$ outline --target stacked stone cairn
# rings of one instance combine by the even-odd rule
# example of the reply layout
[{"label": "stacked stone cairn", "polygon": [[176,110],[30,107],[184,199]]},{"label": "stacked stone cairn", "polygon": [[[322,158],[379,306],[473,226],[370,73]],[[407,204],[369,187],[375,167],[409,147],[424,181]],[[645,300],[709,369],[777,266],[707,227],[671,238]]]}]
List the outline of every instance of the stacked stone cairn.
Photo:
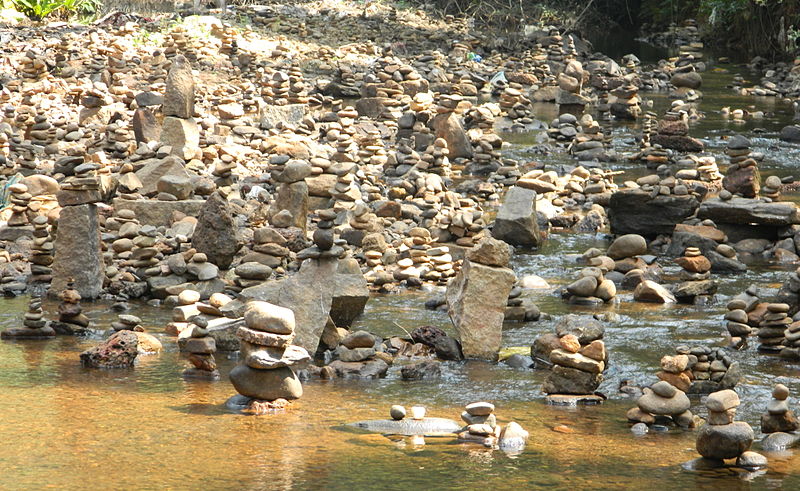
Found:
[{"label": "stacked stone cairn", "polygon": [[144,329],[141,324],[142,322],[140,318],[136,316],[128,314],[119,314],[117,320],[111,323],[111,327],[115,332],[120,331],[127,330],[131,331],[144,332]]},{"label": "stacked stone cairn", "polygon": [[215,380],[219,378],[219,374],[214,356],[214,354],[217,350],[215,339],[209,335],[208,326],[208,320],[200,314],[189,318],[189,323],[187,328],[180,332],[179,336],[186,340],[182,345],[182,351],[188,353],[187,358],[192,365],[192,367],[186,369],[182,374],[184,378]]},{"label": "stacked stone cairn", "polygon": [[462,431],[458,433],[458,440],[465,442],[473,442],[478,443],[490,448],[496,446],[502,429],[497,423],[495,413],[494,415],[495,406],[487,402],[476,402],[467,405],[461,415],[461,419],[468,425]]},{"label": "stacked stone cairn", "polygon": [[711,263],[706,257],[702,255],[700,249],[695,247],[687,247],[683,257],[676,258],[676,263],[682,268],[679,274],[679,279],[683,282],[676,285],[673,290],[673,294],[679,302],[688,303],[697,303],[709,298],[717,291],[717,285],[715,281],[709,279],[711,272]]},{"label": "stacked stone cairn", "polygon": [[53,326],[59,333],[66,334],[74,334],[84,332],[90,323],[89,319],[82,312],[82,308],[80,304],[81,296],[79,292],[75,289],[74,281],[68,281],[65,289],[59,295],[61,302],[58,308],[59,315],[58,322]]},{"label": "stacked stone cairn", "polygon": [[694,417],[689,409],[691,402],[685,393],[668,382],[662,380],[643,390],[643,394],[637,401],[637,407],[630,409],[625,416],[631,422],[649,425],[658,423],[663,424],[671,423],[686,428],[694,427]]},{"label": "stacked stone cairn", "polygon": [[780,193],[782,182],[779,177],[772,175],[774,176],[768,176],[764,183],[764,185],[761,189],[761,193],[763,197],[768,198],[773,201],[776,201],[780,199]]},{"label": "stacked stone cairn", "polygon": [[570,304],[581,305],[600,305],[612,301],[616,295],[616,287],[613,281],[605,278],[603,267],[589,267],[581,270],[580,278],[566,287],[566,291],[564,295]]},{"label": "stacked stone cairn", "polygon": [[731,345],[738,348],[743,346],[748,336],[752,333],[753,329],[749,324],[749,318],[746,310],[747,304],[742,300],[735,299],[727,304],[728,311],[723,318],[727,321],[726,326],[727,330],[731,337]]},{"label": "stacked stone cairn", "polygon": [[772,400],[768,403],[766,413],[761,416],[761,432],[765,434],[780,432],[793,432],[800,429],[800,423],[790,408],[788,399],[790,394],[789,390],[784,384],[776,384],[772,393]]},{"label": "stacked stone cairn", "polygon": [[634,83],[627,83],[611,91],[611,97],[609,101],[610,105],[610,113],[619,119],[630,120],[637,120],[641,115],[641,106],[640,108],[641,99],[638,94],[639,89]]},{"label": "stacked stone cairn", "polygon": [[52,278],[53,248],[53,243],[48,224],[48,218],[43,215],[37,215],[33,220],[33,242],[31,246],[31,282],[36,282],[49,283]]},{"label": "stacked stone cairn", "polygon": [[661,370],[656,374],[658,378],[673,385],[681,391],[692,394],[705,394],[724,389],[731,389],[737,385],[741,378],[741,372],[738,362],[734,361],[724,350],[700,346],[701,347],[677,346],[675,355],[661,357]]},{"label": "stacked stone cairn", "polygon": [[32,197],[28,191],[28,187],[24,184],[19,182],[9,186],[10,195],[9,200],[11,204],[11,215],[8,221],[8,226],[13,227],[28,226],[31,218],[29,208],[29,203]]},{"label": "stacked stone cairn", "polygon": [[291,344],[294,338],[295,322],[294,313],[289,309],[258,300],[248,303],[244,316],[244,326],[238,327],[237,336],[240,340],[242,363],[236,366],[230,373],[230,380],[238,393],[252,400],[248,403],[253,408],[252,402],[263,403],[270,409],[285,406],[287,401],[301,397],[303,392],[302,384],[292,369],[292,366],[310,359],[309,355],[305,349]]},{"label": "stacked stone cairn", "polygon": [[786,340],[785,334],[788,325],[792,324],[792,319],[788,314],[790,307],[788,304],[780,303],[771,303],[767,305],[767,311],[759,325],[757,333],[759,341],[758,351],[778,353],[784,348],[784,344]]},{"label": "stacked stone cairn", "polygon": [[48,321],[44,318],[44,314],[42,308],[42,297],[32,297],[29,303],[28,310],[24,315],[22,328],[10,328],[3,331],[0,335],[3,339],[36,339],[49,338],[55,336],[55,330],[50,326]]},{"label": "stacked stone cairn", "polygon": [[785,339],[783,343],[784,348],[781,350],[780,354],[781,358],[793,360],[800,360],[800,321],[794,321],[793,319],[791,324],[787,325],[784,334]]},{"label": "stacked stone cairn", "polygon": [[548,130],[546,131],[549,137],[560,142],[564,142],[568,143],[573,141],[578,133],[577,126],[578,120],[573,114],[565,113],[552,121]]},{"label": "stacked stone cairn", "polygon": [[602,373],[607,368],[608,354],[601,336],[588,337],[586,330],[580,337],[570,333],[558,337],[558,348],[553,349],[549,355],[549,360],[553,365],[551,372],[544,381],[543,390],[547,395],[546,400],[548,404],[571,405],[579,403],[586,404],[598,404],[602,402],[603,398],[594,394],[603,379]]},{"label": "stacked stone cairn", "polygon": [[751,142],[746,138],[740,135],[735,135],[729,139],[726,152],[730,160],[730,164],[723,182],[723,188],[728,193],[720,193],[720,199],[728,199],[733,195],[738,195],[747,198],[754,198],[758,196],[760,189],[760,175],[756,161],[750,158],[750,150]]},{"label": "stacked stone cairn", "polygon": [[748,423],[734,421],[736,409],[740,404],[739,396],[731,389],[711,393],[706,400],[706,407],[708,411],[707,423],[700,428],[697,435],[696,448],[699,454],[705,458],[720,462],[729,459],[737,459],[736,465],[740,467],[765,467],[768,459],[756,453],[748,451],[754,439],[754,432]]}]

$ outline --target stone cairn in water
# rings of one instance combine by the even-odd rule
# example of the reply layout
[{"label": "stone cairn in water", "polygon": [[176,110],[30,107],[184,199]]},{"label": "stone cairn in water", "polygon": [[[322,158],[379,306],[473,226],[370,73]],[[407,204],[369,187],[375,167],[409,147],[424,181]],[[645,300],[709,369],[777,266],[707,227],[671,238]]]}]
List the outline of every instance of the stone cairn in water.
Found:
[{"label": "stone cairn in water", "polygon": [[753,330],[749,324],[749,319],[746,309],[747,305],[742,299],[735,299],[727,304],[728,311],[723,318],[727,321],[726,327],[731,337],[731,346],[738,348],[744,346],[747,338]]},{"label": "stone cairn in water", "polygon": [[757,333],[759,340],[759,351],[777,353],[783,349],[785,340],[785,332],[788,326],[792,323],[792,319],[788,315],[790,307],[788,304],[780,303],[771,303],[766,306],[767,311],[759,325]]},{"label": "stone cairn in water", "polygon": [[694,416],[689,410],[691,403],[685,393],[666,381],[662,380],[643,390],[643,394],[637,401],[637,407],[630,409],[625,416],[631,422],[649,425],[657,423],[664,424],[672,423],[685,428],[694,427]]},{"label": "stone cairn in water", "polygon": [[42,306],[42,297],[32,297],[29,303],[28,311],[24,314],[23,327],[19,328],[10,328],[3,331],[0,335],[4,339],[32,339],[49,338],[55,336],[55,331],[44,317]]},{"label": "stone cairn in water", "polygon": [[492,447],[496,445],[501,429],[497,424],[494,412],[495,408],[493,404],[486,402],[478,402],[469,404],[465,407],[465,411],[461,414],[461,418],[467,425],[464,430],[458,433],[458,440],[464,441],[480,443],[488,447]]},{"label": "stone cairn in water", "polygon": [[616,295],[616,287],[613,281],[605,278],[604,274],[608,272],[608,268],[601,267],[588,267],[581,270],[579,279],[567,286],[563,296],[567,299],[570,304],[583,305],[598,305],[613,300]]},{"label": "stone cairn in water", "polygon": [[295,318],[292,310],[262,301],[253,301],[248,304],[244,316],[244,326],[238,327],[237,334],[240,340],[242,362],[230,372],[230,379],[235,389],[248,400],[235,400],[233,404],[246,406],[250,411],[258,413],[287,406],[289,400],[301,398],[303,391],[302,384],[293,370],[292,366],[310,359],[308,352],[304,348],[290,344],[294,341]]},{"label": "stone cairn in water", "polygon": [[788,398],[790,394],[788,388],[782,384],[776,384],[772,393],[772,399],[767,406],[767,412],[761,416],[761,432],[767,434],[779,432],[792,432],[800,429],[800,423],[789,407]]},{"label": "stone cairn in water", "polygon": [[766,458],[757,453],[748,451],[754,439],[754,432],[748,423],[734,421],[736,409],[740,404],[739,396],[732,390],[723,390],[709,395],[706,401],[708,412],[707,423],[700,428],[697,435],[696,448],[702,457],[718,461],[722,461],[726,459],[737,459],[736,465],[742,467],[764,467],[767,462]]},{"label": "stone cairn in water", "polygon": [[737,385],[742,375],[738,362],[733,361],[726,351],[722,349],[714,349],[704,346],[691,347],[687,346],[678,346],[675,351],[677,355],[661,357],[661,370],[656,374],[658,378],[671,384],[680,390],[687,393],[700,394],[709,393],[725,389],[731,389]]},{"label": "stone cairn in water", "polygon": [[183,345],[182,350],[188,353],[188,360],[193,366],[183,371],[183,377],[215,380],[219,378],[219,374],[214,356],[216,349],[216,342],[214,338],[210,336],[207,328],[209,322],[203,317],[199,315],[192,317],[188,326],[185,330],[181,332],[180,337],[187,339]]},{"label": "stone cairn in water", "polygon": [[557,347],[550,352],[549,360],[553,365],[551,372],[544,381],[543,390],[547,395],[546,401],[550,404],[572,404],[580,402],[587,404],[597,404],[602,402],[602,397],[593,394],[603,379],[603,372],[607,366],[608,355],[604,343],[601,339],[583,339],[584,343],[573,333],[560,336]]},{"label": "stone cairn in water", "polygon": [[82,308],[80,304],[81,296],[74,286],[74,280],[68,281],[66,289],[62,291],[59,295],[61,302],[58,308],[59,315],[58,322],[54,324],[54,328],[60,333],[65,334],[75,334],[83,332],[87,329],[90,323],[88,317],[82,313]]}]

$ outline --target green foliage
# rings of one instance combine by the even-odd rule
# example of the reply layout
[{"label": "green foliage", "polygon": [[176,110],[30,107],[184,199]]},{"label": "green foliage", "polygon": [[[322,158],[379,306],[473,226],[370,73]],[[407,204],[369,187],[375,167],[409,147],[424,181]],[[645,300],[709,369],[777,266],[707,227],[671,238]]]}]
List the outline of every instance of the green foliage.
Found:
[{"label": "green foliage", "polygon": [[64,7],[64,0],[12,0],[16,10],[24,14],[34,20],[41,20]]},{"label": "green foliage", "polygon": [[81,17],[93,16],[98,12],[102,5],[102,0],[11,0],[11,3],[16,10],[24,14],[33,20],[41,20],[51,15],[58,13],[68,16],[75,15]]}]

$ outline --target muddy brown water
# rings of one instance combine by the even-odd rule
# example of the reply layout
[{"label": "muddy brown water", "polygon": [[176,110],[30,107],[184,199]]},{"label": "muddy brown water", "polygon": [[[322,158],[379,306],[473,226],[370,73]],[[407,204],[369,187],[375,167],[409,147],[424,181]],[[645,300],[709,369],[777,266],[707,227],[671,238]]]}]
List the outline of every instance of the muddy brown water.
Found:
[{"label": "muddy brown water", "polygon": [[[640,384],[652,383],[660,357],[679,344],[724,346],[723,316],[725,301],[754,283],[770,298],[793,267],[752,263],[748,273],[731,277],[718,276],[720,291],[710,306],[662,306],[633,303],[630,292],[621,292],[617,302],[602,309],[618,313],[619,321],[608,324],[605,338],[613,359],[601,390],[611,398],[602,406],[570,409],[545,406],[540,388],[546,372],[475,362],[445,362],[441,379],[406,383],[399,378],[399,366],[392,367],[387,378],[375,381],[307,381],[304,397],[284,413],[257,417],[234,414],[224,408],[225,400],[235,393],[226,376],[237,361],[218,355],[222,377],[218,382],[185,381],[179,376],[185,365],[172,338],[161,334],[170,312],[136,303],[133,310],[166,345],[163,354],[142,357],[132,370],[86,370],[79,365],[78,353],[97,343],[100,337],[0,342],[0,489],[156,489],[233,489],[395,489],[448,488],[649,489],[665,484],[671,488],[716,489],[799,488],[800,460],[793,452],[770,456],[769,470],[753,474],[734,470],[689,472],[680,465],[696,457],[693,432],[674,430],[637,437],[630,433],[624,414],[635,403],[618,392],[619,381],[628,378]],[[708,116],[692,126],[691,133],[705,140],[710,153],[722,157],[725,136],[739,131],[754,139],[754,150],[766,153],[762,174],[799,175],[800,147],[778,141],[776,132],[791,120],[792,108],[773,99],[740,97],[725,88],[737,67],[724,66],[704,76],[705,98],[699,106]],[[347,430],[345,422],[386,417],[390,404],[425,405],[429,415],[457,419],[463,405],[476,400],[494,401],[500,422],[517,421],[532,434],[528,447],[516,456],[442,438],[428,438],[423,445],[410,439],[396,440]],[[553,234],[539,251],[519,251],[512,264],[516,273],[542,275],[554,289],[526,292],[554,320],[506,325],[504,347],[528,347],[539,334],[551,331],[558,316],[568,313],[592,313],[598,311],[565,305],[553,290],[573,278],[580,268],[570,256],[592,247],[608,247],[608,236]],[[743,401],[737,417],[756,428],[775,382],[790,386],[794,410],[800,390],[797,365],[757,353],[754,346],[731,355],[742,364],[746,376],[737,389]],[[409,328],[430,323],[451,330],[446,313],[423,310],[423,302],[440,291],[419,291],[373,297],[355,326],[386,336],[403,333],[396,324]],[[752,106],[770,113],[763,121],[735,124],[714,113],[724,106]],[[20,325],[28,298],[0,299],[0,330]],[[619,152],[631,152],[638,125],[614,124],[610,128]],[[85,306],[98,326],[108,325],[113,317],[105,304]],[[521,156],[536,137],[534,133],[510,137]],[[663,95],[643,94],[660,113],[670,101]],[[640,165],[622,161],[608,166],[636,174],[644,173]],[[542,158],[550,165],[573,164],[567,157],[553,155]],[[694,398],[692,410],[704,414],[702,402]],[[543,107],[541,117],[547,122],[554,108]],[[668,260],[662,260],[667,273],[678,271]],[[552,430],[562,424],[568,427],[567,434]],[[45,308],[54,317],[56,305],[48,303]]]}]

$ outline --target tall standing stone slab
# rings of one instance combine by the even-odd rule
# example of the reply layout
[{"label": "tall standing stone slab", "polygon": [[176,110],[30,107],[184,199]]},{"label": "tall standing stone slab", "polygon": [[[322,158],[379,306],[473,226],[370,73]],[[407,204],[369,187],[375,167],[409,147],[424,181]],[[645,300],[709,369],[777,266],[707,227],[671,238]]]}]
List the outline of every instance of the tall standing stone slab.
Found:
[{"label": "tall standing stone slab", "polygon": [[502,340],[502,328],[508,296],[515,281],[515,275],[509,268],[483,265],[466,259],[456,277],[448,283],[446,294],[449,316],[457,331],[462,347],[462,351],[465,357],[496,361]]},{"label": "tall standing stone slab", "polygon": [[173,60],[166,82],[164,100],[162,111],[165,116],[172,116],[183,119],[187,119],[192,118],[194,114],[195,92],[195,83],[190,64],[186,58],[182,55],[177,55]]},{"label": "tall standing stone slab", "polygon": [[58,222],[57,236],[55,242],[55,256],[52,268],[53,276],[50,291],[51,297],[66,289],[69,279],[74,279],[74,287],[80,294],[83,299],[90,299],[97,298],[101,293],[104,277],[104,266],[102,258],[97,206],[92,204],[62,207]]},{"label": "tall standing stone slab", "polygon": [[229,269],[234,257],[242,245],[239,237],[238,230],[230,205],[220,194],[215,192],[208,199],[200,212],[192,239],[192,245],[199,252],[205,253],[210,261],[222,269]]},{"label": "tall standing stone slab", "polygon": [[541,242],[536,211],[536,191],[515,186],[509,189],[497,214],[492,232],[493,236],[515,246],[530,247],[537,247]]},{"label": "tall standing stone slab", "polygon": [[334,257],[324,259],[308,259],[303,262],[298,273],[286,279],[266,282],[261,285],[244,289],[241,293],[241,300],[261,300],[294,310],[296,324],[293,344],[305,348],[310,354],[316,352],[331,310],[333,298],[337,288],[335,280],[337,273],[339,260]]},{"label": "tall standing stone slab", "polygon": [[293,219],[292,225],[299,228],[305,232],[307,228],[307,217],[309,210],[309,199],[308,186],[304,180],[299,182],[285,183],[281,184],[279,188],[275,204],[276,210],[288,210],[291,214]]}]

